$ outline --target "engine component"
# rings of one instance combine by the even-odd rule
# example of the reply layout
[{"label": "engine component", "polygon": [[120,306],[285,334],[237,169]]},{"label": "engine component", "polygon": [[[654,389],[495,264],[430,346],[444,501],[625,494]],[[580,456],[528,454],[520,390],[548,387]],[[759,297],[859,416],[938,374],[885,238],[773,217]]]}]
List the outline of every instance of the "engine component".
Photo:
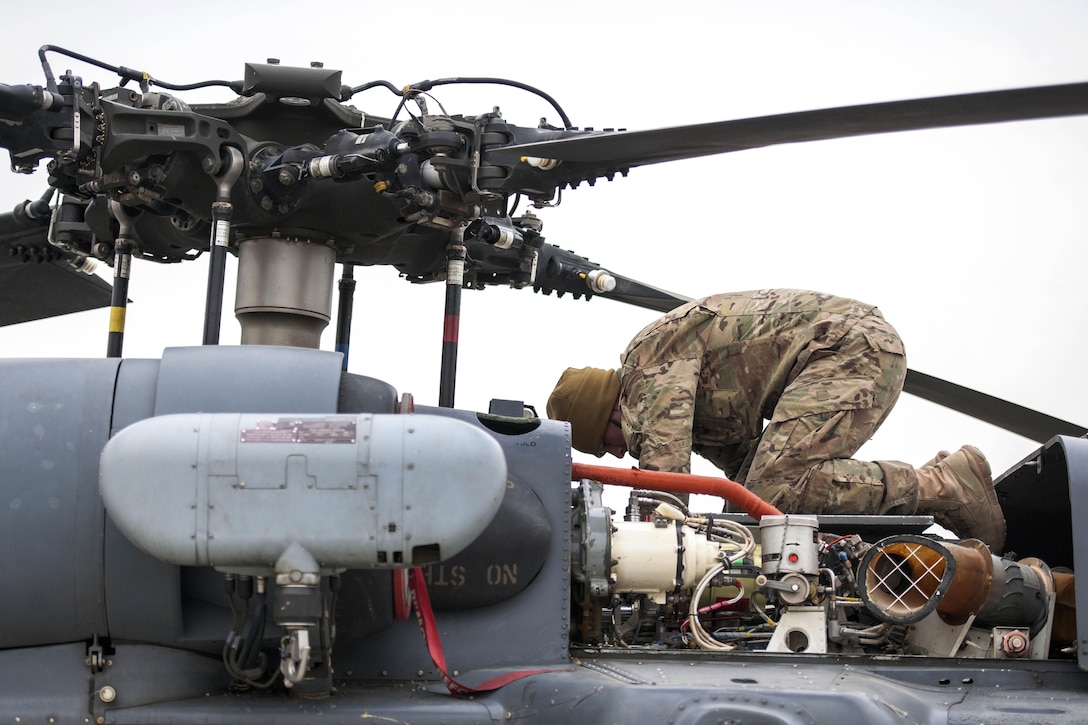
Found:
[{"label": "engine component", "polygon": [[1033,635],[1047,620],[1049,598],[1053,595],[1052,580],[1047,566],[1036,559],[1019,562],[997,558],[981,541],[971,539],[955,544],[913,535],[899,535],[880,540],[862,558],[859,576],[859,592],[869,612],[883,621],[899,624],[909,624],[919,621],[935,610],[949,624],[962,624],[971,616],[976,626],[1031,626]]},{"label": "engine component", "polygon": [[617,594],[643,594],[658,604],[664,603],[671,592],[690,591],[726,558],[722,544],[729,544],[742,550],[734,559],[749,555],[754,547],[750,535],[735,533],[744,529],[729,522],[713,522],[712,517],[690,517],[668,505],[659,506],[652,521],[610,521],[612,511],[601,504],[602,484],[587,480],[582,482],[575,497],[572,515],[572,542],[577,553],[573,560],[574,581],[586,588],[589,597],[602,598]]},{"label": "engine component", "polygon": [[828,631],[826,611],[819,607],[794,607],[789,609],[779,622],[767,647],[768,652],[805,652],[822,654],[827,652]]},{"label": "engine component", "polygon": [[678,521],[662,522],[614,522],[612,530],[611,548],[613,560],[612,573],[612,591],[619,593],[645,593],[656,603],[664,603],[668,592],[693,588],[705,574],[717,565],[720,548],[716,543],[697,536],[695,532]]},{"label": "engine component", "polygon": [[760,522],[760,536],[763,573],[769,577],[780,574],[797,573],[815,577],[818,572],[817,550],[816,545],[818,538],[818,521],[815,517],[807,516],[786,515],[778,516],[763,516]]},{"label": "engine component", "polygon": [[457,420],[421,415],[352,415],[180,414],[150,418],[123,429],[104,447],[100,465],[100,489],[109,514],[129,540],[156,558],[180,565],[203,566],[252,575],[270,575],[287,548],[295,543],[320,563],[321,575],[345,568],[409,567],[444,560],[464,549],[484,530],[500,506],[506,486],[506,463],[499,445],[488,434]]},{"label": "engine component", "polygon": [[648,515],[642,505],[653,497],[633,494],[626,520],[614,520],[615,512],[603,507],[598,483],[583,479],[573,499],[573,580],[577,613],[571,624],[582,641],[625,646],[692,647],[712,651],[738,650],[819,654],[923,654],[943,656],[1007,658],[1046,658],[1050,640],[1049,613],[1054,590],[1048,566],[1035,558],[1016,561],[996,557],[978,540],[952,542],[911,534],[890,536],[869,544],[860,534],[821,535],[817,516],[764,514],[758,526],[759,550],[751,529],[726,514],[697,514],[661,502],[649,521],[635,519]]},{"label": "engine component", "polygon": [[[911,624],[919,621],[935,610],[950,589],[957,567],[957,560],[952,550],[933,540],[919,536],[892,536],[877,543],[863,556],[859,573],[859,593],[868,610],[882,621],[900,624]],[[950,602],[960,600],[961,590],[950,596]],[[967,581],[960,577],[961,586]],[[958,603],[955,608],[962,609]]]}]

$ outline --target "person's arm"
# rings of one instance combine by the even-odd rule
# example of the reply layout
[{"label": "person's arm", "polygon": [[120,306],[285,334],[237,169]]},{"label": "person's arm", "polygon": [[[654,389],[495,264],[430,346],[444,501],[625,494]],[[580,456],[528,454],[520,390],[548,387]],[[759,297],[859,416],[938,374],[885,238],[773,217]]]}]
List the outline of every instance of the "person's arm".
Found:
[{"label": "person's arm", "polygon": [[701,362],[698,358],[674,360],[636,370],[624,369],[623,410],[625,432],[630,450],[637,453],[640,469],[686,473],[690,472],[690,463],[695,405]]}]

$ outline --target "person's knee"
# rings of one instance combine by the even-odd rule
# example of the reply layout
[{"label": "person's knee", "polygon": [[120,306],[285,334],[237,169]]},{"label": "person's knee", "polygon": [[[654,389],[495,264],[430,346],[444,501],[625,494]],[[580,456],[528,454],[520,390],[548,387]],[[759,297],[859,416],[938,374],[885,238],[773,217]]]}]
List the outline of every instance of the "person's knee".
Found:
[{"label": "person's knee", "polygon": [[841,459],[825,461],[809,468],[797,479],[757,481],[749,483],[749,488],[785,513],[832,514],[866,514],[879,513],[885,496],[885,489],[879,466],[869,463]]}]

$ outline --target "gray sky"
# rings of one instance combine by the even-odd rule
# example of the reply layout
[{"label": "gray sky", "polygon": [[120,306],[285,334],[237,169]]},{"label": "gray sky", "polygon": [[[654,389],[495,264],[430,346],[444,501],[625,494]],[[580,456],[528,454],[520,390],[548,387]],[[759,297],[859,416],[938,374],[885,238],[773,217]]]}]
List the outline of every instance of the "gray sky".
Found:
[{"label": "gray sky", "polygon": [[[634,169],[629,177],[564,194],[560,208],[541,210],[545,238],[628,276],[689,296],[765,287],[801,287],[849,296],[877,304],[905,338],[910,367],[1076,422],[1088,423],[1088,393],[1080,375],[1088,310],[1084,289],[1088,186],[1088,118],[899,134],[780,147]],[[192,0],[175,16],[161,3],[139,13],[90,11],[85,3],[63,2],[25,8],[6,22],[0,82],[41,84],[37,47],[57,45],[175,83],[242,76],[243,63],[276,57],[296,66],[319,60],[342,71],[349,86],[381,78],[397,85],[448,76],[502,76],[534,85],[555,96],[577,126],[643,129],[871,102],[1088,80],[1088,4],[1078,1],[749,2],[497,3],[214,3]],[[539,408],[565,366],[615,367],[627,341],[657,314],[605,300],[576,301],[495,288],[464,295],[457,406],[485,410],[491,397],[522,399]],[[426,405],[437,403],[443,287],[407,285],[390,268],[359,269],[351,370],[386,380]],[[207,259],[183,265],[135,264],[124,352],[130,357],[158,357],[166,346],[200,344]],[[906,395],[859,457],[922,462],[939,449],[974,443],[987,453],[997,474],[1033,451],[1037,444]],[[107,310],[0,329],[0,355],[98,357],[106,350]],[[439,88],[433,95],[452,113],[476,114],[500,106],[507,121],[527,126],[555,113],[541,100],[511,88]],[[0,175],[0,192],[9,207],[46,190],[43,169],[31,176]],[[361,110],[388,115],[397,99],[378,88],[352,100]],[[70,69],[107,87],[116,83],[110,74],[52,56],[54,72]],[[230,276],[222,341],[238,342]],[[223,100],[191,92],[188,100]],[[332,349],[333,324],[322,343]]]}]

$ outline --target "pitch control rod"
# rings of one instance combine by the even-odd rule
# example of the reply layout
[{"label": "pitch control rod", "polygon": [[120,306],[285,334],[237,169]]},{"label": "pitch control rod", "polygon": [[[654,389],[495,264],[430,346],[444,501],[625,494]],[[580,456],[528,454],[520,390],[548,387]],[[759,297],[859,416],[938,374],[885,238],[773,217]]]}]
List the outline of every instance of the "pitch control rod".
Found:
[{"label": "pitch control rod", "polygon": [[356,282],[353,275],[354,265],[344,262],[342,276],[339,282],[339,297],[335,347],[336,351],[342,354],[342,368],[344,372],[348,370],[353,305]]},{"label": "pitch control rod", "polygon": [[114,277],[111,302],[107,348],[107,357],[116,358],[122,357],[123,341],[127,308],[127,297],[133,247],[132,223],[119,202],[111,200],[108,208],[120,227],[115,245]]},{"label": "pitch control rod", "polygon": [[439,406],[453,408],[454,404],[461,300],[466,254],[464,243],[465,226],[459,226],[451,231],[451,241],[447,248],[447,269],[442,352],[440,376]]},{"label": "pitch control rod", "polygon": [[244,160],[240,151],[233,147],[224,147],[228,158],[223,165],[223,170],[217,178],[217,194],[212,206],[212,229],[209,243],[210,259],[207,289],[203,341],[203,345],[218,345],[220,334],[227,248],[229,243],[231,213],[233,208],[230,199],[231,188],[240,176],[244,166]]}]

